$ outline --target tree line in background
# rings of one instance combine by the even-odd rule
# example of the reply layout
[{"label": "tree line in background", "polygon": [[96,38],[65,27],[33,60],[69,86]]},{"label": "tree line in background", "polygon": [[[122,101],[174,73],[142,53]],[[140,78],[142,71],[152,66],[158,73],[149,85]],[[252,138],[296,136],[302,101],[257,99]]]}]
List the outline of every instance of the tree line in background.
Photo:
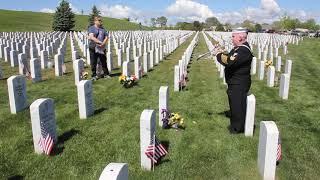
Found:
[{"label": "tree line in background", "polygon": [[[232,25],[229,23],[222,23],[215,17],[210,17],[205,20],[205,22],[193,21],[195,22],[179,22],[174,26],[167,27],[167,23],[168,19],[164,16],[149,19],[153,28],[168,29],[194,30],[197,31],[205,30],[224,31],[231,31],[232,27],[236,27],[241,26],[246,28],[252,32],[262,32],[263,29],[271,29],[277,31],[288,31],[293,30],[297,28],[302,28],[312,30],[319,30],[320,26],[314,19],[310,19],[302,23],[299,19],[292,18],[286,15],[281,17],[279,21],[276,21],[271,24],[261,24],[248,20],[246,20],[241,23],[236,24]],[[75,25],[75,14],[73,13],[69,3],[65,0],[62,0],[56,10],[53,16],[53,20],[52,29],[55,31],[69,31],[73,29]],[[88,20],[88,26],[92,26],[94,23],[94,17],[101,15],[101,13],[94,4],[91,13]],[[130,18],[125,18],[125,20],[130,21]]]}]

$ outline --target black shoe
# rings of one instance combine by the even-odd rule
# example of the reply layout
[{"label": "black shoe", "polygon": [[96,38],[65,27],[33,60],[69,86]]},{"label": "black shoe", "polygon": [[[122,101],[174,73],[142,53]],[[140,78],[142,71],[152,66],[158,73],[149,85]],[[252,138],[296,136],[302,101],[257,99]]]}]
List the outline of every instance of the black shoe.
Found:
[{"label": "black shoe", "polygon": [[244,130],[237,130],[237,129],[230,126],[228,126],[228,131],[229,129],[230,134],[239,134],[244,132]]},{"label": "black shoe", "polygon": [[231,111],[229,110],[225,111],[224,112],[225,116],[229,118],[231,117]]},{"label": "black shoe", "polygon": [[97,81],[99,79],[98,76],[94,76],[94,78],[93,76],[91,80],[93,81]]}]

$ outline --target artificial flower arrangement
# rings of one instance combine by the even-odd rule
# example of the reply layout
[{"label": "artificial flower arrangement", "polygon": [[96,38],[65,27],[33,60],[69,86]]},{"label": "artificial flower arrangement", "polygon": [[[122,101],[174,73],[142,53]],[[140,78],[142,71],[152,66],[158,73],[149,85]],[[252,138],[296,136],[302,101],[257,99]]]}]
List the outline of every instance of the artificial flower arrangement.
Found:
[{"label": "artificial flower arrangement", "polygon": [[265,66],[267,69],[270,65],[271,67],[273,63],[272,60],[266,60],[265,62]]},{"label": "artificial flower arrangement", "polygon": [[171,113],[166,109],[162,109],[161,113],[162,115],[163,126],[162,127],[166,129],[171,127],[172,128],[177,129],[179,128],[184,129],[185,127],[184,120],[181,115],[180,115],[177,113]]},{"label": "artificial flower arrangement", "polygon": [[80,78],[84,80],[84,79],[88,79],[88,74],[89,76],[88,72],[84,71],[82,71],[80,75]]},{"label": "artificial flower arrangement", "polygon": [[125,88],[129,88],[135,85],[135,84],[137,80],[136,76],[134,75],[129,76],[121,75],[119,78],[120,85],[121,83]]}]

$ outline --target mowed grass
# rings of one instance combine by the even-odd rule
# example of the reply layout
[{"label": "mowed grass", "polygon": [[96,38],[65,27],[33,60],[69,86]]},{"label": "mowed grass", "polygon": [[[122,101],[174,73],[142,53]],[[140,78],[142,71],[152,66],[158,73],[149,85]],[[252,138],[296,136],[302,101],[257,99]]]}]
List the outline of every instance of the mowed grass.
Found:
[{"label": "mowed grass", "polygon": [[[52,68],[42,71],[44,81],[34,84],[27,81],[27,93],[29,105],[38,98],[54,98],[57,126],[57,132],[59,137],[58,154],[50,157],[35,154],[33,148],[30,114],[29,108],[15,115],[10,115],[6,80],[0,80],[0,164],[1,179],[14,176],[29,179],[97,179],[106,165],[111,162],[125,162],[129,164],[129,173],[130,179],[260,179],[257,167],[257,154],[259,134],[259,122],[263,120],[272,120],[276,122],[282,136],[283,160],[277,168],[276,179],[315,179],[320,176],[319,169],[320,160],[319,99],[318,91],[320,84],[318,80],[320,52],[316,50],[320,48],[319,40],[313,39],[306,39],[298,45],[289,45],[289,54],[282,59],[293,59],[293,64],[289,100],[281,100],[278,96],[278,87],[270,88],[266,87],[266,81],[259,81],[254,75],[251,91],[256,97],[256,129],[253,138],[248,138],[243,135],[230,135],[227,130],[230,121],[220,113],[228,109],[226,89],[212,59],[204,57],[196,62],[197,55],[207,52],[207,48],[201,33],[199,43],[195,50],[189,69],[187,87],[181,92],[173,92],[173,77],[174,67],[189,44],[193,36],[138,82],[138,85],[130,89],[123,88],[118,81],[117,70],[112,72],[115,76],[111,79],[102,79],[93,83],[95,109],[97,113],[86,120],[79,120],[76,88],[74,81],[69,42],[65,61],[67,65],[67,75],[56,79]],[[175,131],[174,129],[164,130],[157,126],[157,137],[169,145],[169,153],[156,168],[154,172],[143,171],[140,167],[139,117],[144,109],[152,109],[156,111],[158,123],[158,95],[160,86],[169,85],[170,93],[170,110],[181,114],[184,118],[187,126],[185,130]],[[0,62],[6,77],[17,74],[18,68],[12,68],[2,60]]]},{"label": "mowed grass", "polygon": [[[13,32],[11,31],[18,32],[33,31],[37,32],[44,31],[52,31],[53,14],[37,12],[23,11],[0,10],[0,30],[6,32]],[[148,29],[148,27],[140,26],[138,24],[129,22],[125,20],[118,19],[106,17],[103,17],[103,21],[104,27],[108,30],[133,30]],[[88,29],[88,21],[89,15],[75,15],[75,26],[72,30],[81,31]]]}]

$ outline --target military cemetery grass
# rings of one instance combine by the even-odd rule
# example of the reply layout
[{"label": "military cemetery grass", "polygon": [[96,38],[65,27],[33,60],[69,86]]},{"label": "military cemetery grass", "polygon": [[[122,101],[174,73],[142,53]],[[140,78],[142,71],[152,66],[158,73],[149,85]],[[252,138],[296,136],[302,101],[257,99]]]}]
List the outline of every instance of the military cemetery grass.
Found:
[{"label": "military cemetery grass", "polygon": [[[173,92],[173,77],[174,67],[191,41],[193,36],[179,47],[162,62],[138,82],[138,85],[130,89],[123,88],[118,82],[119,68],[111,73],[115,75],[110,79],[101,79],[93,83],[93,92],[96,114],[83,121],[79,119],[76,87],[74,83],[74,79],[70,49],[70,39],[68,39],[65,61],[67,68],[67,74],[61,77],[54,77],[53,70],[42,70],[43,81],[39,83],[27,82],[27,93],[29,105],[38,98],[54,98],[58,137],[57,154],[49,157],[34,153],[29,108],[15,115],[10,115],[7,80],[0,80],[0,172],[1,178],[16,177],[24,177],[28,179],[97,179],[106,165],[111,162],[125,162],[129,164],[129,179],[260,179],[257,167],[257,154],[259,135],[259,122],[265,120],[272,120],[276,122],[282,139],[283,159],[277,169],[276,175],[278,179],[313,179],[320,176],[319,167],[320,162],[319,93],[320,83],[317,79],[320,68],[319,40],[307,38],[298,45],[289,45],[289,54],[282,60],[293,59],[293,66],[290,87],[289,100],[282,100],[278,97],[279,87],[268,88],[265,81],[260,81],[254,75],[251,91],[257,98],[255,128],[254,138],[248,138],[243,135],[230,135],[227,129],[230,121],[222,114],[228,107],[226,89],[211,58],[205,57],[196,61],[197,56],[208,51],[202,34],[200,33],[199,45],[195,48],[189,70],[187,86],[182,92]],[[157,113],[159,87],[168,84],[170,91],[170,97],[169,106],[171,111],[180,113],[186,121],[186,129],[178,131],[172,129],[164,130],[157,126],[157,135],[160,140],[169,146],[169,155],[165,157],[153,172],[143,171],[140,166],[140,159],[139,124],[141,112],[145,109],[155,109]],[[0,64],[4,71],[6,78],[17,73],[19,68],[12,68],[1,59]],[[89,66],[85,71],[90,71]]]},{"label": "military cemetery grass", "polygon": [[[14,31],[12,32],[19,31],[23,32],[28,31],[37,31],[35,32],[44,31],[52,31],[53,14],[36,12],[23,11],[19,11],[1,10],[0,8],[0,23],[1,31],[7,32]],[[125,20],[122,20],[113,18],[103,17],[103,23],[105,27],[109,30],[119,30],[117,29],[126,30],[131,30],[140,29],[139,24],[129,22]],[[76,21],[75,25],[74,30],[80,31],[88,29],[88,15],[75,15],[75,21]],[[142,29],[148,29],[148,27],[141,26]]]}]

